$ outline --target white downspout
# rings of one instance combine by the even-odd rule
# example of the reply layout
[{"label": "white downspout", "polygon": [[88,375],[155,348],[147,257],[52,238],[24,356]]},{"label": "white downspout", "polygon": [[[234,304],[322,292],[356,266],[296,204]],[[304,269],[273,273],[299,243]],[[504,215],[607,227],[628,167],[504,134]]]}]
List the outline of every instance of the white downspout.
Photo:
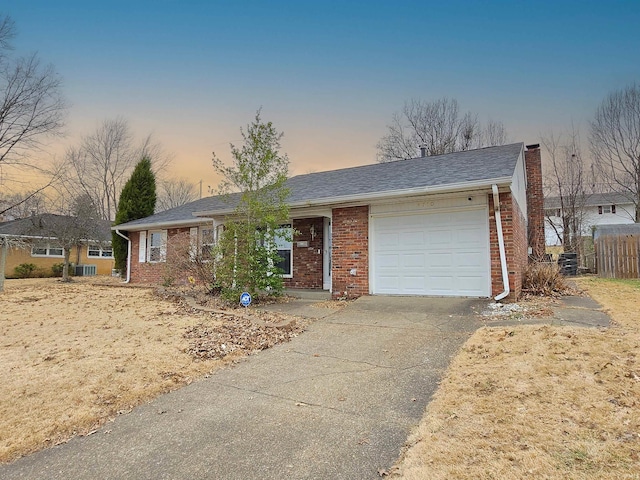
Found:
[{"label": "white downspout", "polygon": [[502,227],[501,216],[499,202],[499,194],[497,185],[493,183],[492,187],[495,218],[499,249],[500,259],[502,274],[502,279],[504,287],[504,291],[498,295],[494,297],[494,301],[499,301],[509,295],[510,291],[508,272],[506,257]]},{"label": "white downspout", "polygon": [[128,244],[127,257],[127,267],[126,278],[124,282],[124,283],[128,283],[130,282],[131,260],[131,241],[127,236],[123,235],[120,231],[116,229],[115,231],[117,235],[118,235],[126,240],[127,240]]}]

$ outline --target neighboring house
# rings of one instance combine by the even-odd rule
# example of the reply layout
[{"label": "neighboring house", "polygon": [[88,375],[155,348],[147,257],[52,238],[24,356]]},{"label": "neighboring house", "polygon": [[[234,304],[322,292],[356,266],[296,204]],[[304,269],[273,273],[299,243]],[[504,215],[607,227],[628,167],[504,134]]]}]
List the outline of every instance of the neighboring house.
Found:
[{"label": "neighboring house", "polygon": [[[71,222],[73,217],[50,214],[40,214],[21,219],[0,223],[0,237],[5,237],[9,242],[6,259],[5,270],[5,277],[13,277],[15,267],[21,264],[33,264],[50,274],[53,265],[64,262],[64,249],[58,244],[47,226],[53,223],[62,224]],[[70,261],[77,265],[95,265],[97,275],[111,275],[114,263],[111,245],[111,222],[97,219],[96,238],[86,239],[81,246],[72,248]]]},{"label": "neighboring house", "polygon": [[[635,215],[635,205],[622,193],[598,193],[586,195],[584,199],[580,199],[578,203],[581,207],[578,215],[582,215],[582,235],[586,237],[592,237],[593,227],[600,225],[625,224],[634,223]],[[560,246],[563,231],[561,203],[559,197],[548,197],[544,199],[545,219],[545,238],[547,246]]]},{"label": "neighboring house", "polygon": [[[292,288],[330,290],[335,298],[373,294],[487,297],[505,292],[503,273],[507,275],[512,297],[520,294],[523,270],[528,260],[528,249],[538,256],[544,253],[544,225],[540,150],[538,145],[524,146],[519,143],[509,145],[296,176],[288,180],[291,227],[297,232],[292,242],[280,242],[281,257],[285,259],[285,287]],[[168,239],[180,233],[189,234],[193,244],[214,243],[227,215],[232,213],[239,194],[229,197],[210,197],[111,228],[128,235],[130,242],[130,281],[159,283],[162,279]],[[499,192],[500,221],[497,227],[493,201],[494,191]],[[500,230],[504,240],[503,261],[499,245]]]}]

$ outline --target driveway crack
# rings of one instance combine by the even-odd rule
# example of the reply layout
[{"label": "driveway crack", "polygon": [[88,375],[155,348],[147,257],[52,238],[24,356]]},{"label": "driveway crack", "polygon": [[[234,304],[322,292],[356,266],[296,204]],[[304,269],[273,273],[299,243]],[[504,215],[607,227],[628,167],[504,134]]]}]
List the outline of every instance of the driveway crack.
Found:
[{"label": "driveway crack", "polygon": [[[300,407],[313,407],[358,417],[362,417],[366,416],[359,412],[333,407],[288,397],[269,393],[259,390],[250,389],[214,381],[214,383],[218,385],[253,394],[276,399],[291,402]],[[306,378],[311,378],[328,375],[330,374],[324,374],[320,375],[316,375]],[[351,373],[349,372],[335,372],[338,373]]]}]

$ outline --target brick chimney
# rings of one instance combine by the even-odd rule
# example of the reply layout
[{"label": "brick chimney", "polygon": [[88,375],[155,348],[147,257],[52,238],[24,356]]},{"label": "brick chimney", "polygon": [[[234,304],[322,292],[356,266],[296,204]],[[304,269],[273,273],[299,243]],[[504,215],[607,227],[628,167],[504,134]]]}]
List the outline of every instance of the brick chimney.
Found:
[{"label": "brick chimney", "polygon": [[531,258],[536,259],[542,259],[545,251],[544,217],[542,169],[540,145],[538,144],[526,145],[525,158],[525,162],[527,185],[528,236],[528,243],[531,250]]}]

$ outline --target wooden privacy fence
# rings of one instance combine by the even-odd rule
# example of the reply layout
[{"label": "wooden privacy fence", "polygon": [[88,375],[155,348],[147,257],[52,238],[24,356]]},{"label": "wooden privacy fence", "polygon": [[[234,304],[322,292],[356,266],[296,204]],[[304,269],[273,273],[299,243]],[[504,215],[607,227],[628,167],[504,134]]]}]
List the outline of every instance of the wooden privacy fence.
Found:
[{"label": "wooden privacy fence", "polygon": [[[604,228],[598,227],[594,236],[594,241],[596,257],[596,266],[599,277],[616,278],[640,278],[640,225],[634,223],[633,225],[607,226]],[[625,227],[623,228],[610,228],[612,227]]]}]

